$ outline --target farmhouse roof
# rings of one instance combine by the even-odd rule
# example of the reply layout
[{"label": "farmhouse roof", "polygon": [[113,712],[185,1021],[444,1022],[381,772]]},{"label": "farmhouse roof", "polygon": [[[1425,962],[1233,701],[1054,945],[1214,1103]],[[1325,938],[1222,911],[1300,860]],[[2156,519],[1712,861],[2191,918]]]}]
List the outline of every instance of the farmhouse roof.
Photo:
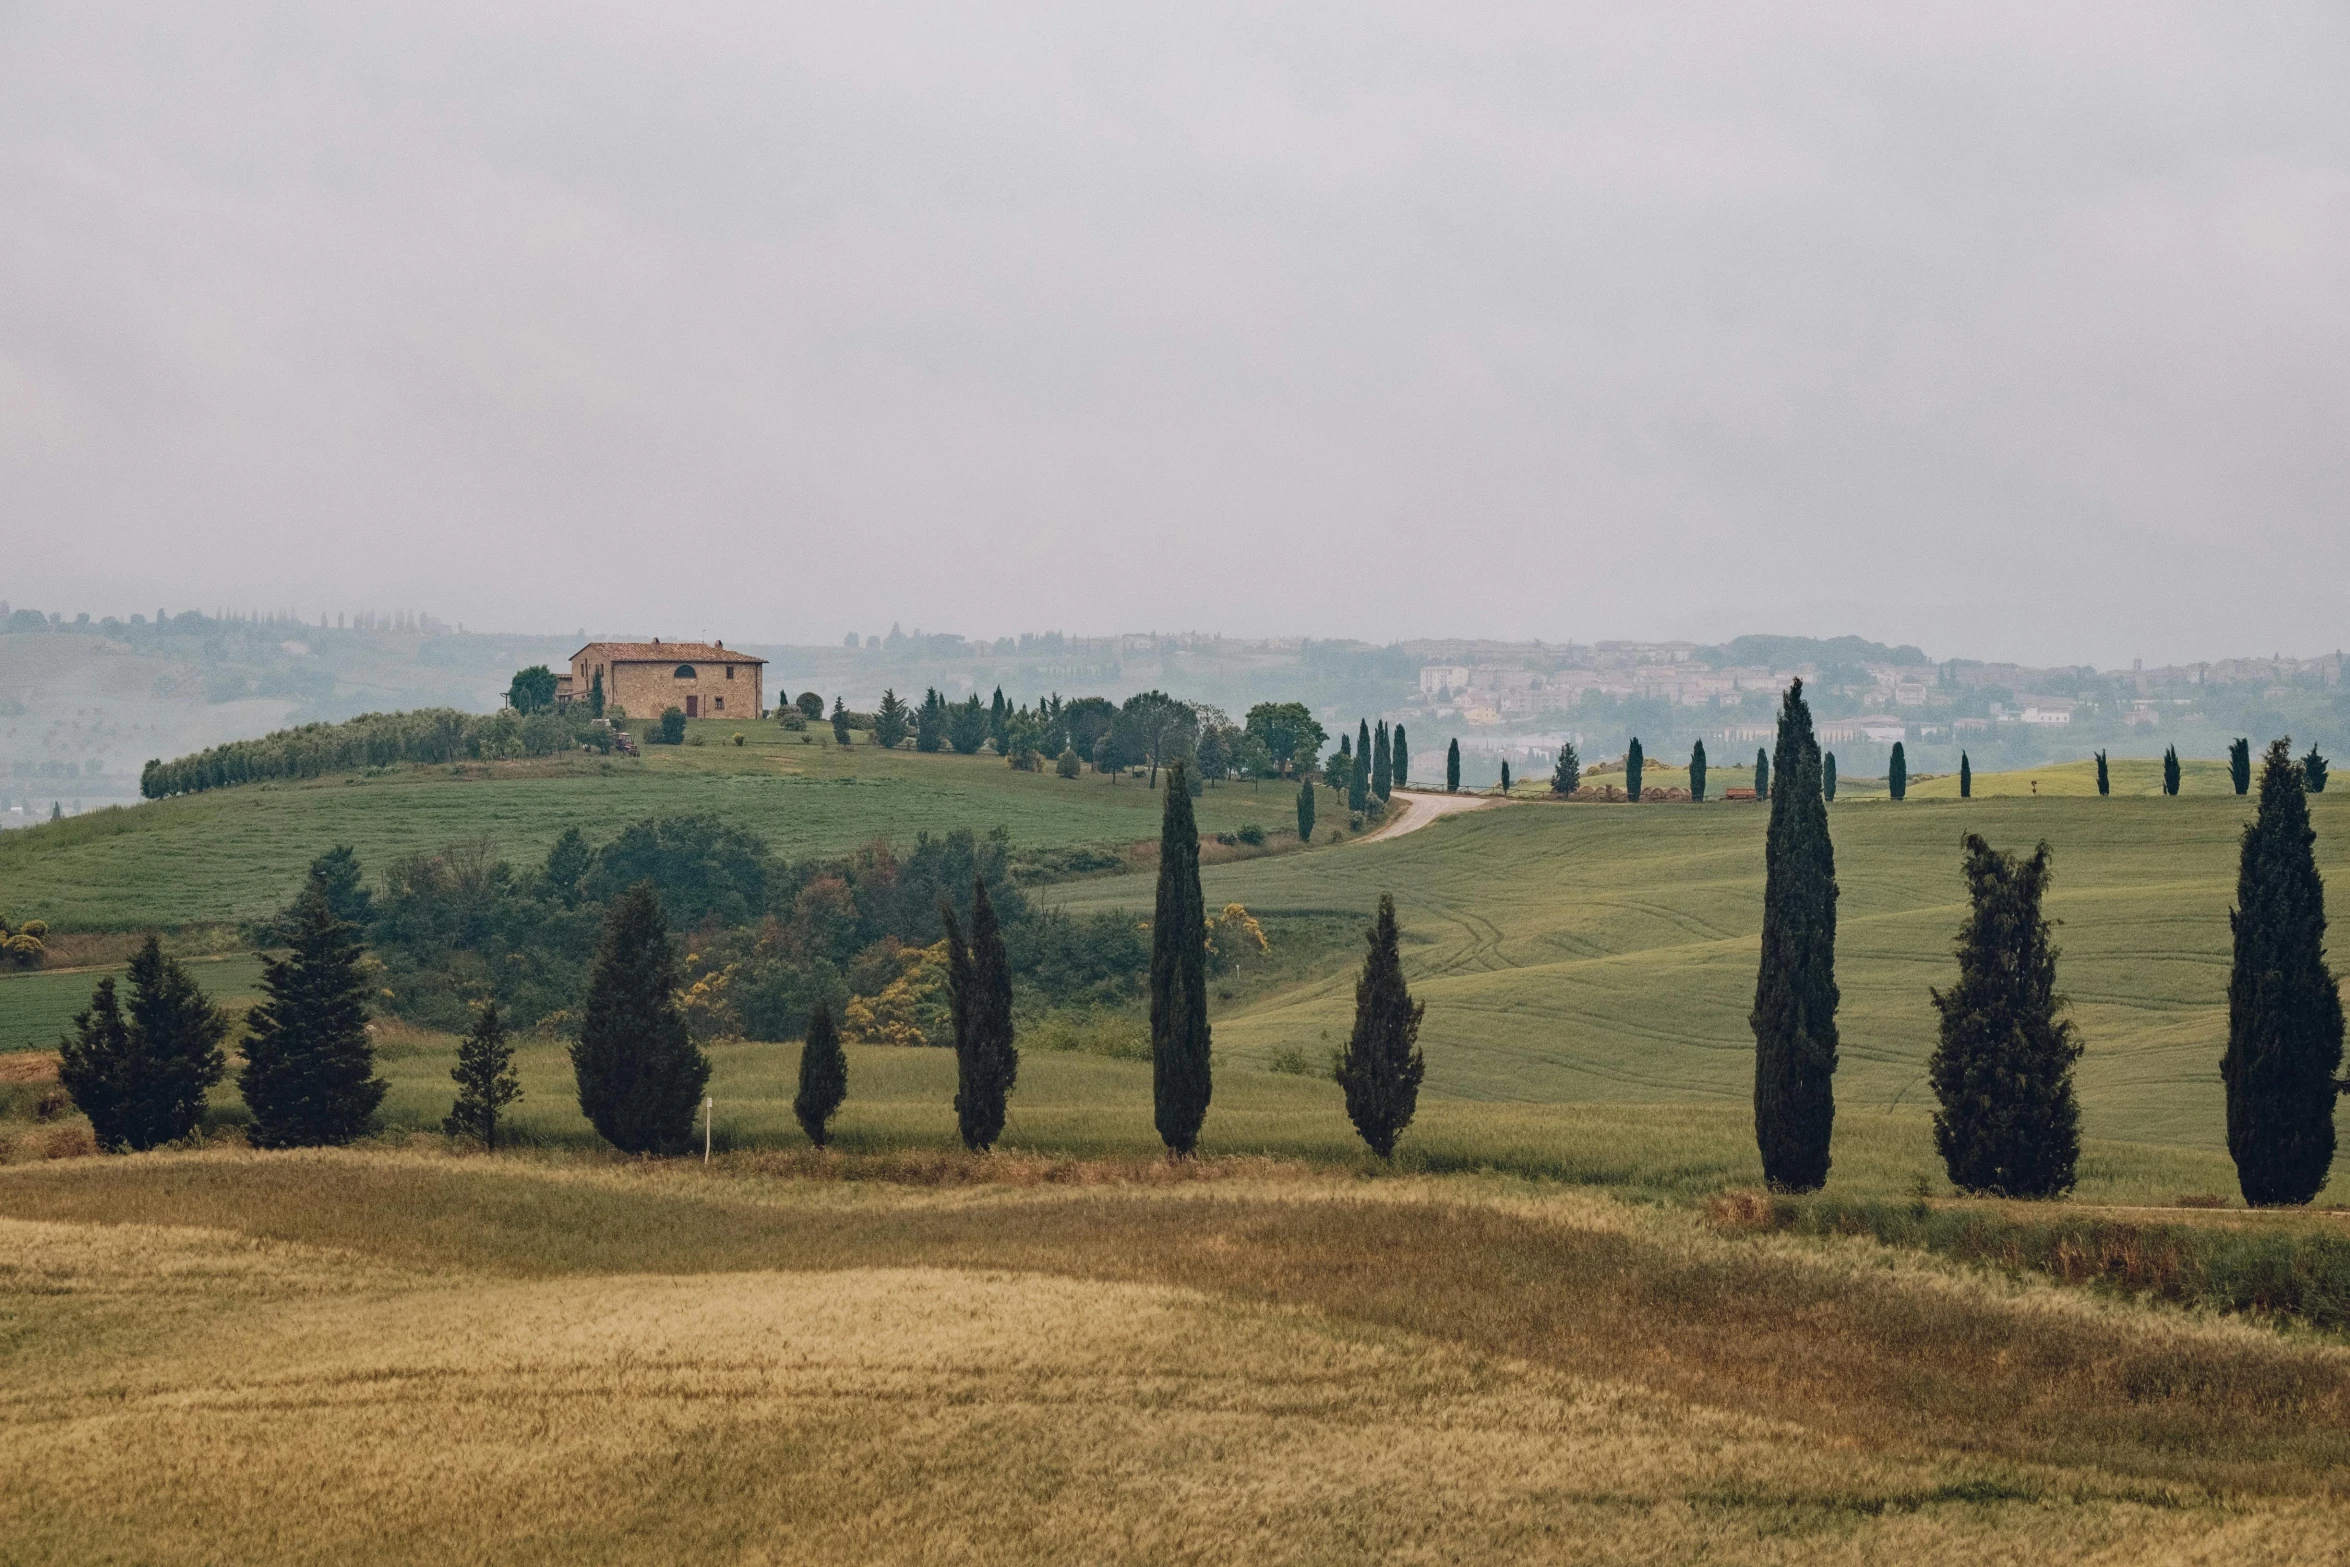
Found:
[{"label": "farmhouse roof", "polygon": [[573,659],[594,650],[605,663],[648,662],[652,663],[693,662],[763,665],[767,660],[734,650],[724,649],[723,643],[671,642],[656,639],[649,642],[590,642],[574,654]]}]

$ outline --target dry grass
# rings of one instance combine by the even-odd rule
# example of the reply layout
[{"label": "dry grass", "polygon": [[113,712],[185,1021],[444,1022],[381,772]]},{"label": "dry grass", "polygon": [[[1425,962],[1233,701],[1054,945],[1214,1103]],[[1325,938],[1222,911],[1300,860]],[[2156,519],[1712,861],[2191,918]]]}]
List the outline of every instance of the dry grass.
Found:
[{"label": "dry grass", "polygon": [[1508,1182],[1451,1177],[1364,1182],[1270,1160],[1203,1166],[998,1160],[831,1160],[845,1180],[807,1180],[822,1155],[746,1154],[717,1168],[389,1153],[273,1156],[209,1152],[0,1170],[0,1356],[0,1523],[11,1560],[872,1561],[1582,1560],[1600,1562],[2326,1560],[2341,1532],[2340,1466],[2350,1455],[2350,1352],[1987,1276],[1861,1242],[1721,1235],[1696,1215]]}]

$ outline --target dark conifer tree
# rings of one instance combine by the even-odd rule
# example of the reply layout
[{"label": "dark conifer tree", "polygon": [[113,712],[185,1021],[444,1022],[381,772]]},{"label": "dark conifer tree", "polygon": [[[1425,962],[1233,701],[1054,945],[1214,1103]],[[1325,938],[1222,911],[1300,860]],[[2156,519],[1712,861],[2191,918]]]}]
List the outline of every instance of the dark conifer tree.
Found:
[{"label": "dark conifer tree", "polygon": [[851,730],[844,698],[836,696],[830,720],[836,743],[844,747],[851,745]]},{"label": "dark conifer tree", "polygon": [[939,910],[949,948],[948,981],[958,1074],[955,1104],[960,1132],[968,1150],[987,1152],[1003,1131],[1008,1097],[1016,1082],[1018,1059],[1014,1039],[1009,963],[999,927],[982,877],[975,879],[971,937],[967,945],[950,904],[942,897]]},{"label": "dark conifer tree", "polygon": [[581,1110],[599,1133],[615,1146],[628,1153],[677,1153],[687,1147],[711,1065],[692,1041],[674,999],[679,982],[679,964],[657,890],[648,879],[628,889],[613,901],[605,918],[591,974],[581,1034],[571,1051]]},{"label": "dark conifer tree", "polygon": [[2097,794],[2102,797],[2110,796],[2110,777],[2107,753],[2102,749],[2095,753]]},{"label": "dark conifer tree", "polygon": [[1316,806],[1315,790],[1311,778],[1301,781],[1296,801],[1297,832],[1302,844],[1311,844],[1315,824]]},{"label": "dark conifer tree", "polygon": [[2328,778],[2330,765],[2313,744],[2308,752],[2301,760],[2304,777],[2304,787],[2308,794],[2323,794]]},{"label": "dark conifer tree", "polygon": [[916,751],[923,754],[936,754],[944,748],[947,742],[947,703],[934,686],[928,689],[916,715]]},{"label": "dark conifer tree", "polygon": [[2072,1068],[2082,1052],[2055,986],[2057,951],[2041,909],[2051,858],[2045,841],[2028,861],[1994,850],[1978,835],[1966,835],[1962,862],[1972,906],[1958,939],[1959,980],[1949,992],[1930,992],[1941,1019],[1939,1043],[1928,1064],[1929,1076],[1941,1107],[1934,1117],[1937,1144],[1952,1184],[1969,1193],[2026,1198],[2059,1197],[2074,1187],[2079,1141]]},{"label": "dark conifer tree", "polygon": [[801,1052],[794,1113],[810,1142],[819,1149],[829,1145],[829,1122],[844,1100],[847,1086],[847,1063],[828,1001],[819,1001],[811,1012]]},{"label": "dark conifer tree", "polygon": [[1967,753],[1962,749],[1961,765],[1959,775],[1959,792],[1962,799],[1971,798],[1971,762]]},{"label": "dark conifer tree", "polygon": [[1383,1160],[1392,1160],[1395,1140],[1412,1121],[1425,1064],[1416,1041],[1425,1006],[1411,999],[1401,969],[1397,926],[1392,895],[1382,894],[1368,939],[1368,953],[1357,984],[1357,1010],[1352,1035],[1335,1068],[1350,1119],[1373,1152]]},{"label": "dark conifer tree", "polygon": [[1576,746],[1570,741],[1562,743],[1555,762],[1551,785],[1552,794],[1561,798],[1572,796],[1580,786],[1580,761]]},{"label": "dark conifer tree", "polygon": [[605,711],[605,696],[603,670],[599,667],[593,674],[588,701],[590,718],[603,718]]},{"label": "dark conifer tree", "polygon": [[335,918],[350,924],[363,934],[373,918],[372,897],[365,887],[361,867],[354,850],[349,845],[339,845],[313,859],[307,871],[307,884],[320,890]]},{"label": "dark conifer tree", "polygon": [[2235,794],[2240,797],[2249,794],[2251,782],[2251,758],[2248,738],[2238,737],[2229,747],[2229,772]]},{"label": "dark conifer tree", "polygon": [[90,1122],[99,1147],[108,1151],[142,1151],[190,1136],[202,1119],[207,1093],[225,1074],[221,1045],[229,1027],[225,1014],[210,1002],[182,964],[161,954],[159,939],[150,935],[128,965],[132,992],[128,1016],[123,1013],[111,978],[100,981],[90,1009],[75,1016],[74,1031],[61,1041],[60,1081]]},{"label": "dark conifer tree", "polygon": [[2180,793],[2182,769],[2175,745],[2166,748],[2163,764],[2163,790],[2166,796],[2176,796]]},{"label": "dark conifer tree", "polygon": [[1156,1127],[1173,1157],[1187,1157],[1194,1151],[1211,1097],[1210,1040],[1206,992],[1206,926],[1200,878],[1197,831],[1188,787],[1172,787],[1166,792],[1152,939],[1150,1001]]},{"label": "dark conifer tree", "polygon": [[1754,791],[1758,800],[1768,800],[1770,796],[1770,771],[1771,765],[1768,751],[1758,748],[1753,772],[1754,780]]},{"label": "dark conifer tree", "polygon": [[1833,753],[1824,753],[1823,758],[1822,781],[1823,799],[1831,804],[1836,796],[1837,786],[1837,764]]},{"label": "dark conifer tree", "polygon": [[1386,724],[1383,720],[1378,726],[1373,738],[1372,762],[1369,783],[1370,793],[1382,802],[1391,798],[1392,790],[1391,768],[1392,764],[1389,736]]},{"label": "dark conifer tree", "polygon": [[1505,796],[1509,794],[1513,786],[1512,774],[1509,762],[1505,758],[1500,765],[1500,793]]},{"label": "dark conifer tree", "polygon": [[999,756],[1006,755],[1012,709],[999,686],[994,689],[990,707],[988,731],[989,738],[995,745]]},{"label": "dark conifer tree", "polygon": [[1406,742],[1405,727],[1399,722],[1393,729],[1391,739],[1391,761],[1390,774],[1392,788],[1409,788],[1409,754]]},{"label": "dark conifer tree", "polygon": [[1707,761],[1703,740],[1699,739],[1694,743],[1689,764],[1690,794],[1693,801],[1701,802],[1705,799]]},{"label": "dark conifer tree", "polygon": [[288,958],[264,962],[262,985],[268,999],[248,1011],[239,1086],[253,1118],[250,1137],[255,1147],[272,1148],[346,1144],[363,1133],[389,1086],[375,1076],[356,927],[336,917],[320,887],[307,888],[294,910]]},{"label": "dark conifer tree", "polygon": [[1359,721],[1357,738],[1353,758],[1353,766],[1348,787],[1348,804],[1351,812],[1360,813],[1367,807],[1371,777],[1370,734],[1367,721]]},{"label": "dark conifer tree", "polygon": [[1446,772],[1446,789],[1448,793],[1458,793],[1461,778],[1460,755],[1457,737],[1450,740],[1448,744]]},{"label": "dark conifer tree", "polygon": [[450,1075],[459,1088],[451,1113],[444,1122],[444,1132],[451,1137],[467,1137],[480,1141],[489,1152],[496,1150],[498,1126],[506,1106],[521,1097],[522,1089],[513,1064],[512,1048],[493,999],[477,1005],[469,1031],[460,1043],[457,1062]]},{"label": "dark conifer tree", "polygon": [[2220,1067],[2226,1088],[2228,1141],[2244,1197],[2253,1207],[2307,1203],[2327,1182],[2335,1146],[2334,1109],[2343,1050],[2344,1018],[2339,992],[2325,959],[2324,889],[2316,864],[2303,774],[2280,739],[2267,752],[2255,820],[2244,831],[2236,908],[2231,915],[2235,949],[2229,985],[2229,1039]]},{"label": "dark conifer tree", "polygon": [[1834,975],[1837,887],[1824,798],[1820,791],[1819,753],[1800,680],[1795,680],[1782,700],[1774,765],[1779,785],[1772,795],[1766,842],[1766,885],[1756,998],[1750,1020],[1756,1039],[1755,1124],[1766,1179],[1774,1189],[1802,1191],[1819,1188],[1828,1174],[1834,1110],[1832,1082],[1838,1054],[1836,1014],[1840,998]]},{"label": "dark conifer tree", "polygon": [[1904,742],[1896,740],[1893,745],[1888,772],[1888,786],[1890,798],[1897,802],[1905,800],[1907,780],[1907,768]]},{"label": "dark conifer tree", "polygon": [[1626,792],[1629,800],[1636,803],[1642,799],[1644,771],[1644,752],[1639,738],[1635,737],[1630,740],[1626,758]]}]

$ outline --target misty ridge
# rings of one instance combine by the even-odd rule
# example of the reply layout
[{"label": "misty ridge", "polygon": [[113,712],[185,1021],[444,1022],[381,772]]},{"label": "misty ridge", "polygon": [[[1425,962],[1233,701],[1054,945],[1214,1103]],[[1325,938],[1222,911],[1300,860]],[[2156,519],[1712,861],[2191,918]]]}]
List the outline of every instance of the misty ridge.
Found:
[{"label": "misty ridge", "polygon": [[[2012,768],[2109,752],[2116,756],[2221,755],[2236,737],[2285,735],[2333,751],[2350,737],[2343,654],[2226,657],[2192,664],[2106,669],[1946,657],[1866,639],[1747,634],[1714,645],[1685,641],[1522,642],[1493,638],[1410,639],[1381,646],[1355,640],[1155,633],[1083,636],[1056,631],[987,638],[895,626],[821,645],[736,643],[769,660],[769,692],[777,704],[806,689],[869,712],[887,690],[961,698],[1000,689],[1012,703],[1091,694],[1118,700],[1148,688],[1236,714],[1261,701],[1303,701],[1334,734],[1363,718],[1408,723],[1416,734],[1459,738],[1466,783],[1490,784],[1505,760],[1522,775],[1569,741],[1594,761],[1618,754],[1637,735],[1654,756],[1705,739],[1725,761],[1767,742],[1777,694],[1800,677],[1847,777],[1881,775],[1896,740],[1916,773],[1953,772],[1963,750],[1977,768]],[[516,668],[563,663],[589,637],[476,631],[421,611],[68,613],[0,604],[0,819],[11,825],[137,800],[142,765],[296,725],[426,707],[495,712]]]}]

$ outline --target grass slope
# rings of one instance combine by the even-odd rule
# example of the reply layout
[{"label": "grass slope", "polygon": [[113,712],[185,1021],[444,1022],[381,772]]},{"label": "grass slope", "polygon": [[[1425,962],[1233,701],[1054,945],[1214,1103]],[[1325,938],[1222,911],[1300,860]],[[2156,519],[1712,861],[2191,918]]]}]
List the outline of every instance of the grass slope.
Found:
[{"label": "grass slope", "polygon": [[[1761,908],[1763,808],[1747,805],[1544,805],[1466,814],[1376,846],[1208,868],[1204,880],[1209,906],[1238,899],[1260,914],[1304,910],[1370,912],[1382,890],[1394,892],[1406,933],[1407,970],[1428,1011],[1422,1035],[1431,1093],[1494,1100],[1745,1104],[1750,1093],[1752,988]],[[1952,976],[1951,944],[1964,911],[1956,855],[1965,830],[2021,850],[2046,837],[2057,851],[2050,913],[2062,922],[2060,975],[2087,1047],[2079,1078],[2088,1135],[2217,1149],[2225,1140],[2217,1063],[2224,1041],[2229,928],[2239,837],[2250,803],[2231,796],[2018,798],[2002,789],[1971,801],[1842,802],[1831,812],[1839,869],[1842,1060],[1836,1087],[1843,1112],[1920,1106],[1937,1023],[1927,992]],[[1351,1024],[1351,973],[1336,973],[1256,1002],[1217,1022],[1217,1049],[1259,1063],[1286,1045],[1319,1056]],[[2313,800],[2321,867],[2337,887],[2350,875],[2350,801],[2330,794]],[[1138,879],[1071,884],[1051,894],[1070,908],[1148,908],[1149,884]]]},{"label": "grass slope", "polygon": [[[0,1052],[53,1049],[74,1015],[88,1006],[97,981],[111,973],[127,1006],[129,988],[123,967],[113,965],[103,970],[38,972],[0,978]],[[237,1012],[260,998],[260,960],[249,955],[214,959],[185,959],[198,983],[213,1000]]]},{"label": "grass slope", "polygon": [[[1133,781],[1015,772],[998,759],[831,747],[828,731],[807,746],[772,723],[704,723],[688,726],[706,745],[647,748],[643,760],[582,758],[442,768],[408,767],[294,783],[254,784],[100,813],[0,835],[0,882],[9,912],[67,929],[136,929],[252,917],[284,905],[311,857],[340,842],[354,846],[371,872],[391,857],[485,836],[512,859],[538,856],[567,825],[600,839],[647,815],[710,812],[758,832],[784,857],[837,852],[882,836],[910,844],[918,832],[1005,827],[1019,845],[1124,844],[1156,837],[1161,796]],[[1252,821],[1274,830],[1294,821],[1291,794],[1276,784],[1218,786],[1198,803],[1202,832],[1228,831]]]}]

